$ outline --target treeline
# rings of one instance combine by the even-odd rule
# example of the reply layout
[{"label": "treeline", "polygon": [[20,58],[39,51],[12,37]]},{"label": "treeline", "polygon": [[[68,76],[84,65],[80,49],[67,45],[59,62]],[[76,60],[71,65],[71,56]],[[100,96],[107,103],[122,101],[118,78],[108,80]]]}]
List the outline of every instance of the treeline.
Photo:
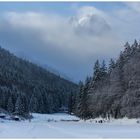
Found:
[{"label": "treeline", "polygon": [[22,116],[24,117],[28,115],[30,113],[28,112],[45,113],[49,113],[58,112],[60,107],[68,107],[69,97],[72,93],[76,92],[77,88],[77,85],[54,74],[26,60],[21,59],[12,54],[8,51],[0,47],[0,108],[1,108],[8,111],[9,113]]},{"label": "treeline", "polygon": [[104,118],[111,118],[109,117],[118,118],[126,117],[131,118],[135,118],[140,117],[140,43],[139,43],[135,40],[133,44],[131,46],[128,42],[124,45],[125,49],[120,53],[119,57],[116,61],[112,59],[110,61],[108,66],[107,67],[104,60],[101,64],[98,60],[95,63],[94,69],[93,76],[87,78],[84,83],[80,81],[79,88],[79,92],[73,101],[72,112],[73,112],[78,116],[83,119],[88,119],[98,117],[100,116]]}]

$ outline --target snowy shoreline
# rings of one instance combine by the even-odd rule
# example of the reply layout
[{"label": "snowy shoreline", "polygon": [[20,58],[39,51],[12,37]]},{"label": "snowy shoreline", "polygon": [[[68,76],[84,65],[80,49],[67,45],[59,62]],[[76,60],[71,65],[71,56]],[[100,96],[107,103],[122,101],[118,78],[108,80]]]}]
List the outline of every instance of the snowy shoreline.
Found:
[{"label": "snowy shoreline", "polygon": [[[0,122],[0,138],[140,138],[140,124],[137,124],[137,119],[127,119],[127,118],[115,120],[111,119],[110,122],[99,123],[95,123],[96,120],[101,120],[101,118],[84,121],[85,120],[81,120],[75,116],[62,113],[48,114],[38,114],[37,113],[33,114],[34,118],[33,118],[30,123],[29,120],[19,121],[18,122],[14,121],[9,121],[5,120],[2,122]],[[80,121],[73,121],[75,120],[79,120]]]}]

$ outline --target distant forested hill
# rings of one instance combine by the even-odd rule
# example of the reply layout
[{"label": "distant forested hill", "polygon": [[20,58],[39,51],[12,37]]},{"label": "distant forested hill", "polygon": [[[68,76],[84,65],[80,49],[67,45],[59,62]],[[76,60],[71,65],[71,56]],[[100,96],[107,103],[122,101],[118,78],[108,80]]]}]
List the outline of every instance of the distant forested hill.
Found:
[{"label": "distant forested hill", "polygon": [[110,61],[109,66],[106,66],[105,61],[101,63],[97,60],[95,64],[94,69],[93,76],[87,78],[85,82],[80,82],[80,86],[79,93],[76,99],[76,106],[73,110],[75,113],[77,115],[83,119],[95,118],[100,116],[105,117],[110,117],[119,118],[124,117],[135,118],[140,117],[140,43],[139,43],[135,40],[133,44],[131,45],[128,43],[125,44],[125,48],[123,52],[121,52],[119,57],[115,62],[112,58]]},{"label": "distant forested hill", "polygon": [[50,113],[56,112],[59,111],[59,108],[68,106],[69,98],[71,94],[75,93],[76,89],[77,89],[77,85],[54,74],[32,63],[19,58],[12,54],[8,51],[0,47],[0,108],[7,110],[8,112],[23,116],[29,112]]}]

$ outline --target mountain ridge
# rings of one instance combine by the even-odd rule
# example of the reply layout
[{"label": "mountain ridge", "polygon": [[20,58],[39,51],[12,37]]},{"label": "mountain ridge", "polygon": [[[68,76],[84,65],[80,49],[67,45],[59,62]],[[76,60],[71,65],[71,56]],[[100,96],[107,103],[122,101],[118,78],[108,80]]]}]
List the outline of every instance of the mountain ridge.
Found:
[{"label": "mountain ridge", "polygon": [[69,97],[72,93],[76,91],[77,87],[77,85],[59,76],[54,74],[35,64],[23,59],[19,58],[13,54],[6,50],[2,48],[0,48],[0,91],[2,97],[0,100],[0,108],[2,108],[9,111],[10,113],[14,113],[18,115],[22,115],[23,116],[29,112],[48,113],[58,112],[61,107],[63,106],[68,107],[68,103]]}]

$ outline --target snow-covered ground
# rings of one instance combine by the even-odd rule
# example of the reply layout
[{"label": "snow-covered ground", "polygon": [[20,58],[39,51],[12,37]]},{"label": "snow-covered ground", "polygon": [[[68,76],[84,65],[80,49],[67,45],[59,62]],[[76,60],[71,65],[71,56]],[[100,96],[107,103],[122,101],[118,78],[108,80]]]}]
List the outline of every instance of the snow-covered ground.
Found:
[{"label": "snow-covered ground", "polygon": [[11,121],[4,120],[4,121],[0,120],[0,138],[140,138],[140,124],[138,124],[136,119],[127,119],[127,118],[116,120],[111,119],[111,120],[112,121],[99,124],[101,123],[94,123],[99,120],[101,119],[99,118],[94,120],[82,121],[83,120],[77,121],[79,120],[77,117],[68,115],[69,114],[60,114],[56,113],[58,114],[47,115],[49,114],[33,114],[34,118],[31,122],[27,121],[28,120],[19,122]]}]

